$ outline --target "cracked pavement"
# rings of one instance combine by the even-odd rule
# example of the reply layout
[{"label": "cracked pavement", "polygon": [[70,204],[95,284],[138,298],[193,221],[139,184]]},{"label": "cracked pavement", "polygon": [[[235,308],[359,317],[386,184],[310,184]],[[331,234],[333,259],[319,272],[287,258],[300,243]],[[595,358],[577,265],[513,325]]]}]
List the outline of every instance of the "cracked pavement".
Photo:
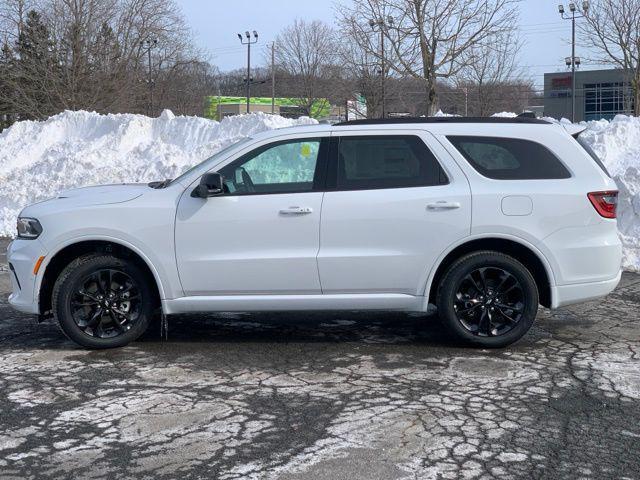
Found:
[{"label": "cracked pavement", "polygon": [[542,310],[532,331],[515,346],[495,351],[460,348],[442,333],[436,316],[377,313],[226,314],[171,317],[168,341],[160,341],[157,324],[144,338],[129,347],[107,351],[85,351],[74,346],[50,323],[38,324],[8,307],[9,273],[0,270],[0,479],[96,478],[180,479],[310,479],[617,478],[640,478],[640,275],[625,274],[619,288],[608,299],[552,312]]}]

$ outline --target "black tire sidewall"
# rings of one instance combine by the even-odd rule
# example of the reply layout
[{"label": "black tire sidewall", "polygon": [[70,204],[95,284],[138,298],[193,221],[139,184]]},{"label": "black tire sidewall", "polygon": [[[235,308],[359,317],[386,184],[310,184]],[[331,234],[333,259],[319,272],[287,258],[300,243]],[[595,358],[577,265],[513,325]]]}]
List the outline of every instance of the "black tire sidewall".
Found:
[{"label": "black tire sidewall", "polygon": [[[534,278],[526,267],[516,259],[500,253],[487,251],[468,255],[460,259],[452,265],[444,276],[438,291],[437,299],[438,315],[449,331],[457,338],[470,345],[491,348],[501,348],[516,342],[529,331],[537,315],[539,296],[537,287]],[[483,337],[475,335],[464,327],[459,321],[454,308],[454,299],[462,279],[470,272],[482,267],[494,267],[502,269],[513,275],[520,283],[525,299],[525,307],[522,317],[516,326],[510,331],[502,335],[493,337]]]},{"label": "black tire sidewall", "polygon": [[[121,347],[130,343],[143,334],[147,327],[152,314],[152,293],[146,275],[132,262],[112,256],[107,255],[93,256],[94,255],[78,259],[70,264],[62,273],[54,286],[53,299],[53,310],[54,316],[60,328],[67,337],[81,346],[97,349]],[[93,337],[83,332],[73,319],[70,307],[71,296],[78,287],[78,283],[95,271],[101,269],[111,269],[121,271],[129,276],[136,282],[142,296],[140,317],[131,329],[113,338],[101,338]]]}]

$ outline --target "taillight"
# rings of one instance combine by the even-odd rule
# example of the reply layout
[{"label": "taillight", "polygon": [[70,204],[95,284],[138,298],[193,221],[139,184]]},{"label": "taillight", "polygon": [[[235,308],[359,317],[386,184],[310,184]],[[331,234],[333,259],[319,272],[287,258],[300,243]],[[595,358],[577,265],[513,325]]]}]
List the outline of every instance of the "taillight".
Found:
[{"label": "taillight", "polygon": [[600,192],[594,192],[588,193],[588,197],[595,209],[602,217],[612,219],[617,218],[617,213],[618,191],[604,191]]}]

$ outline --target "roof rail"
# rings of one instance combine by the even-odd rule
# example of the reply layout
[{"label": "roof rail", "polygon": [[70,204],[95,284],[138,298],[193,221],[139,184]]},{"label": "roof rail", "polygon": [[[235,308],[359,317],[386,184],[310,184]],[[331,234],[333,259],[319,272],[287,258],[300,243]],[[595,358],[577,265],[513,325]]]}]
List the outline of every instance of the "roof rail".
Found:
[{"label": "roof rail", "polygon": [[459,123],[507,124],[531,124],[550,125],[550,122],[540,119],[525,117],[431,117],[401,117],[399,118],[369,119],[356,120],[341,122],[334,125],[335,126],[377,125],[392,124],[412,124]]}]

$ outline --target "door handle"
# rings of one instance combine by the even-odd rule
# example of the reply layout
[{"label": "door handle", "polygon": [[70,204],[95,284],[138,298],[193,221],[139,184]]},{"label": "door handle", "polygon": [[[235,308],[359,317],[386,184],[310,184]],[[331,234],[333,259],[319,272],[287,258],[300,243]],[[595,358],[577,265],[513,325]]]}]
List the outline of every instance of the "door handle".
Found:
[{"label": "door handle", "polygon": [[437,201],[439,202],[431,203],[427,204],[427,209],[432,211],[443,210],[451,210],[461,208],[461,203],[457,202]]},{"label": "door handle", "polygon": [[313,212],[313,209],[310,207],[300,207],[294,206],[296,207],[291,207],[283,209],[281,209],[279,213],[283,215],[304,215],[309,214]]}]

